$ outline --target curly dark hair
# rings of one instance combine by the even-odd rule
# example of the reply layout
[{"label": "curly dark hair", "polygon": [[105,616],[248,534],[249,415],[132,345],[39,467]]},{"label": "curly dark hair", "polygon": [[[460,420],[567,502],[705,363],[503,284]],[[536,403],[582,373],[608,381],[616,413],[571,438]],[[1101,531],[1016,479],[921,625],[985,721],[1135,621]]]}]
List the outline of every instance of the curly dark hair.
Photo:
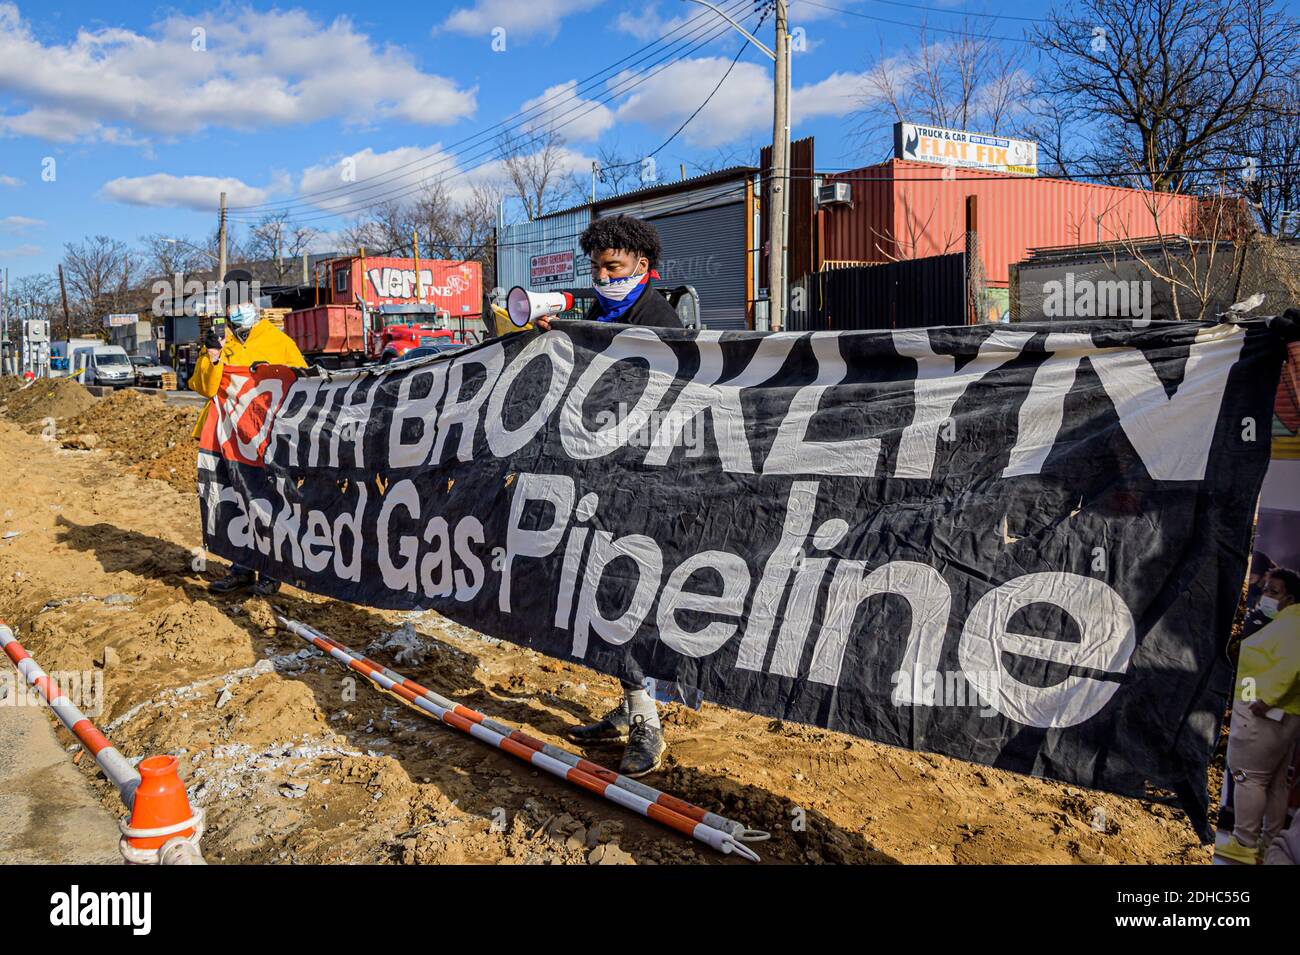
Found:
[{"label": "curly dark hair", "polygon": [[647,258],[651,270],[657,266],[662,250],[660,238],[656,228],[648,222],[629,215],[619,215],[595,220],[580,236],[580,247],[587,256],[608,249],[626,251]]}]

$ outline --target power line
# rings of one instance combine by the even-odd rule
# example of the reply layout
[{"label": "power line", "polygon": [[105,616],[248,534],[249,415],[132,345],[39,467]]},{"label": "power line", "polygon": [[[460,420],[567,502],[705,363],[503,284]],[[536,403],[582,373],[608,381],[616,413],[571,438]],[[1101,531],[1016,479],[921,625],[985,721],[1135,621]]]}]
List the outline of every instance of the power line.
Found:
[{"label": "power line", "polygon": [[[751,43],[747,36],[744,42],[738,51],[725,72],[713,89],[685,121],[662,143],[652,151],[648,153],[646,158],[654,157],[674,140],[701,112],[718,92],[737,64],[741,56]],[[643,160],[636,160],[627,163],[613,164],[601,169],[615,169],[639,164]],[[762,26],[771,8],[767,8],[763,13],[755,27],[755,31]]]},{"label": "power line", "polygon": [[[499,131],[504,132],[523,126],[545,115],[551,106],[544,102],[526,110],[522,110],[488,127],[451,144],[437,157],[422,157],[408,161],[362,183],[349,183],[327,189],[305,193],[293,198],[230,208],[241,214],[234,218],[250,222],[257,214],[291,210],[296,207],[320,205],[310,200],[341,194],[337,198],[350,202],[361,195],[404,175],[404,170],[414,171],[455,161],[458,157],[450,150],[479,141],[475,149]],[[693,52],[725,33],[726,25],[696,23],[711,18],[710,14],[699,14],[629,54],[575,84],[573,92],[575,104],[555,118],[566,116],[585,105],[580,101],[580,94],[599,84],[600,78],[632,59],[639,58],[623,71],[636,67],[643,71],[671,59],[668,53],[646,65],[656,54],[640,56],[645,51],[665,44],[664,51],[689,44],[703,33],[708,36],[685,52]],[[587,109],[571,122],[649,79],[656,73],[626,78],[603,94],[597,94]],[[738,0],[726,9],[729,14],[737,12],[748,5],[748,0]],[[668,43],[671,37],[684,31],[684,35]]]},{"label": "power line", "polygon": [[[618,84],[602,99],[579,103],[554,118],[558,119],[580,110],[579,114],[561,123],[552,122],[548,127],[549,132],[562,129],[615,98],[648,81],[676,62],[700,49],[727,32],[728,28],[724,23],[689,48],[674,56],[666,54],[650,65],[658,68],[639,76],[626,78]],[[423,189],[433,177],[430,173],[414,184],[397,185],[391,189],[371,195],[363,195],[383,186],[383,180],[391,176],[386,174],[340,199],[345,205],[340,208],[323,210],[320,214],[302,217],[296,220],[302,222],[333,218],[364,209],[375,203],[388,199],[398,199]],[[472,162],[495,155],[498,148],[495,144],[481,144],[483,148],[469,156],[449,154],[420,161],[424,165],[466,161]],[[487,162],[437,176],[437,181],[444,182],[475,171]],[[241,221],[250,222],[256,217],[241,217]],[[300,205],[319,205],[315,203],[296,203]]]},{"label": "power line", "polygon": [[896,20],[832,6],[811,0],[801,0],[809,5],[841,14],[912,29],[930,31],[961,36],[972,36],[978,38],[1025,44],[1030,44],[1031,41],[1021,38],[979,33],[973,31],[939,27]]},{"label": "power line", "polygon": [[[1042,23],[1049,22],[1041,18],[1028,17],[996,13],[990,13],[953,9],[945,9],[923,4],[903,2],[903,0],[870,0],[873,2],[948,16],[975,17],[993,19],[1002,19],[1036,23]],[[839,10],[838,12],[846,13],[853,15],[855,11]],[[818,3],[811,3],[815,6],[825,6]],[[796,0],[801,3],[811,0]],[[830,7],[823,7],[827,9],[835,9]]]}]

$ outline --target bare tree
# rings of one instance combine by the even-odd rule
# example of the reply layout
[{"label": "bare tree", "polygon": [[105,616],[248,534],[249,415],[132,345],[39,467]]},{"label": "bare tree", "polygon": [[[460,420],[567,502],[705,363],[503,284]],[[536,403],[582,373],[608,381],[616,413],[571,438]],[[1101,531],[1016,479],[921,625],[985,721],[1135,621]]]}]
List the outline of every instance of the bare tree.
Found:
[{"label": "bare tree", "polygon": [[11,323],[7,331],[10,338],[15,338],[16,322],[20,319],[43,319],[50,323],[49,328],[63,330],[60,294],[56,273],[33,273],[13,279],[9,288],[9,308],[7,313]]},{"label": "bare tree", "polygon": [[[1270,92],[1297,64],[1297,22],[1274,0],[1078,0],[1064,10],[1054,10],[1033,35],[1047,62],[1039,78],[1039,95],[1054,101],[1080,133],[1080,159],[1096,170],[1112,170],[1118,160],[1157,190],[1178,191],[1197,183],[1193,169],[1208,165],[1225,139],[1247,124],[1260,122],[1268,110]],[[1098,176],[1134,185],[1131,178]]]},{"label": "bare tree", "polygon": [[881,134],[899,120],[927,122],[939,126],[1007,134],[1020,133],[1028,118],[1024,107],[1033,81],[1023,66],[1023,56],[1009,49],[1006,42],[981,25],[965,21],[958,28],[937,38],[922,23],[916,44],[888,55],[882,43],[879,55],[869,66],[861,89],[859,133],[866,144],[882,144]]},{"label": "bare tree", "polygon": [[739,145],[733,144],[728,146],[718,146],[711,152],[686,163],[687,168],[693,175],[701,175],[736,166],[750,166],[753,162],[753,157],[759,153],[758,147],[752,144]]},{"label": "bare tree", "polygon": [[76,243],[65,243],[63,262],[71,309],[75,311],[74,324],[81,328],[92,328],[103,315],[120,310],[132,297],[132,278],[140,280],[144,273],[134,254],[125,243],[104,235],[97,235]]},{"label": "bare tree", "polygon": [[421,254],[425,258],[458,261],[480,261],[488,271],[494,268],[495,253],[494,234],[502,190],[488,183],[474,184],[463,199],[455,200],[441,181],[427,182],[413,199],[383,203],[372,209],[368,215],[356,219],[341,232],[342,244],[349,249],[365,248],[368,254],[412,256],[417,235]]},{"label": "bare tree", "polygon": [[276,281],[282,283],[298,272],[297,261],[303,253],[308,250],[319,234],[315,229],[294,223],[285,211],[269,213],[252,227],[246,252],[252,260],[270,263],[270,272]]},{"label": "bare tree", "polygon": [[141,247],[140,258],[141,266],[145,273],[154,276],[172,276],[178,273],[187,274],[213,268],[215,249],[208,255],[199,241],[157,233],[142,236],[140,243]]},{"label": "bare tree", "polygon": [[1300,237],[1300,76],[1296,76],[1284,87],[1271,94],[1267,121],[1241,124],[1227,139],[1221,164],[1225,166],[1240,164],[1247,159],[1255,160],[1254,166],[1242,170],[1239,187],[1252,208],[1261,229],[1266,235],[1282,238]]},{"label": "bare tree", "polygon": [[597,152],[597,196],[604,197],[619,195],[638,185],[640,180],[641,160],[627,155],[621,150],[617,142],[601,144]]},{"label": "bare tree", "polygon": [[563,137],[553,128],[526,134],[504,133],[498,140],[498,152],[512,196],[520,201],[528,218],[532,220],[574,202],[582,193],[581,185],[565,164],[567,158]]},{"label": "bare tree", "polygon": [[[1124,231],[1121,241],[1101,256],[1113,273],[1119,271],[1121,254],[1135,261],[1167,291],[1169,312],[1174,320],[1203,320],[1213,318],[1215,311],[1235,301],[1254,229],[1245,201],[1229,192],[1227,178],[1221,175],[1217,194],[1201,199],[1190,217],[1167,195],[1156,191],[1145,194],[1145,200],[1155,232],[1155,236],[1133,236]],[[1123,230],[1128,220],[1120,220]]]}]

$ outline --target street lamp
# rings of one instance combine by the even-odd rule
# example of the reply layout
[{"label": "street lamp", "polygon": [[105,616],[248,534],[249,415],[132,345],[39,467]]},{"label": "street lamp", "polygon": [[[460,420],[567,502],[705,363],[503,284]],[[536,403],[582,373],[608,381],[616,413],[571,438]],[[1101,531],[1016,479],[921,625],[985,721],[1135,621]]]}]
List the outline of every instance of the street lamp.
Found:
[{"label": "street lamp", "polygon": [[770,186],[772,208],[769,212],[769,289],[770,325],[773,330],[783,327],[786,302],[786,249],[788,234],[789,195],[787,186],[790,136],[789,107],[791,83],[791,70],[787,0],[774,0],[775,16],[775,50],[769,48],[744,29],[736,20],[707,0],[689,0],[708,8],[723,18],[774,62],[774,104],[771,177]]}]

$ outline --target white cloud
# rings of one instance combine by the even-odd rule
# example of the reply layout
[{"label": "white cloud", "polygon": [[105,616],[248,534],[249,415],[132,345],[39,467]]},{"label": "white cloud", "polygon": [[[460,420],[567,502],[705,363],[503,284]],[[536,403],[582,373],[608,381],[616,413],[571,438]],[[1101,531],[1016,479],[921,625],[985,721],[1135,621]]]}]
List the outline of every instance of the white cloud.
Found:
[{"label": "white cloud", "polygon": [[554,127],[566,140],[582,142],[595,140],[614,124],[614,114],[607,106],[594,100],[586,99],[576,95],[577,80],[572,80],[548,88],[539,96],[524,102],[520,111],[526,113],[539,108],[543,108],[535,115],[530,115],[525,124],[525,129],[531,132],[544,130]]},{"label": "white cloud", "polygon": [[22,235],[46,225],[44,221],[36,218],[20,215],[11,215],[0,218],[0,233],[15,235]]},{"label": "white cloud", "polygon": [[539,34],[553,37],[558,33],[560,22],[569,15],[587,11],[599,6],[602,0],[476,0],[471,6],[456,8],[441,26],[442,29],[473,36],[487,36],[496,28],[504,28],[507,47],[512,37],[528,37]]},{"label": "white cloud", "polygon": [[326,211],[349,215],[361,210],[362,206],[377,205],[402,193],[418,190],[423,183],[445,176],[456,169],[455,159],[438,145],[424,147],[408,146],[378,153],[368,147],[330,163],[311,166],[303,171],[298,182],[298,197]]},{"label": "white cloud", "polygon": [[219,206],[219,196],[222,191],[227,193],[228,204],[232,206],[257,204],[263,202],[275,191],[274,187],[261,188],[250,186],[237,179],[195,175],[179,176],[163,173],[136,177],[120,177],[105,183],[100,194],[105,198],[130,205],[171,208],[187,208],[201,211],[216,210]]},{"label": "white cloud", "polygon": [[860,109],[867,94],[867,79],[864,73],[835,72],[823,80],[793,89],[791,97],[792,122],[797,122],[821,116],[845,116]]},{"label": "white cloud", "polygon": [[[453,80],[421,71],[408,51],[358,32],[346,17],[324,23],[302,10],[260,12],[247,7],[200,18],[173,14],[141,33],[119,28],[82,29],[68,44],[43,43],[13,3],[0,1],[0,88],[22,111],[0,114],[0,131],[55,141],[94,140],[134,144],[144,135],[175,137],[213,127],[244,130],[305,124],[336,116],[352,124],[393,118],[425,125],[448,124],[474,113],[476,92],[459,88]],[[193,49],[195,28],[204,30],[204,49]]]},{"label": "white cloud", "polygon": [[25,257],[30,257],[38,255],[42,252],[41,247],[34,244],[25,244],[9,248],[0,248],[0,259],[7,259]]},{"label": "white cloud", "polygon": [[0,174],[0,186],[14,187],[16,188],[22,184],[22,180],[12,176],[3,174]]},{"label": "white cloud", "polygon": [[615,27],[639,40],[648,41],[665,35],[676,30],[688,21],[699,19],[692,25],[698,28],[704,25],[706,16],[717,19],[717,15],[699,8],[684,14],[673,16],[661,15],[658,3],[651,3],[636,11],[624,11],[615,19]]},{"label": "white cloud", "polygon": [[[772,76],[769,68],[743,60],[737,62],[730,75],[681,135],[685,141],[701,147],[718,147],[772,127]],[[671,133],[696,110],[723,76],[731,63],[730,57],[702,57],[677,61],[656,74],[648,76],[615,111],[619,122],[640,122]],[[793,123],[821,116],[844,116],[859,108],[864,74],[836,73],[824,79],[792,90],[791,109]],[[623,73],[611,83],[618,83],[635,74]]]},{"label": "white cloud", "polygon": [[[621,73],[610,85],[621,83],[630,78],[645,79],[617,109],[619,122],[637,122],[668,131],[673,130],[697,108],[730,66],[732,59],[721,57],[700,57],[677,61],[658,72],[644,77],[634,73]],[[681,135],[684,140],[699,146],[712,147],[733,141],[771,124],[771,74],[755,63],[740,60],[735,66],[727,80]]]}]

